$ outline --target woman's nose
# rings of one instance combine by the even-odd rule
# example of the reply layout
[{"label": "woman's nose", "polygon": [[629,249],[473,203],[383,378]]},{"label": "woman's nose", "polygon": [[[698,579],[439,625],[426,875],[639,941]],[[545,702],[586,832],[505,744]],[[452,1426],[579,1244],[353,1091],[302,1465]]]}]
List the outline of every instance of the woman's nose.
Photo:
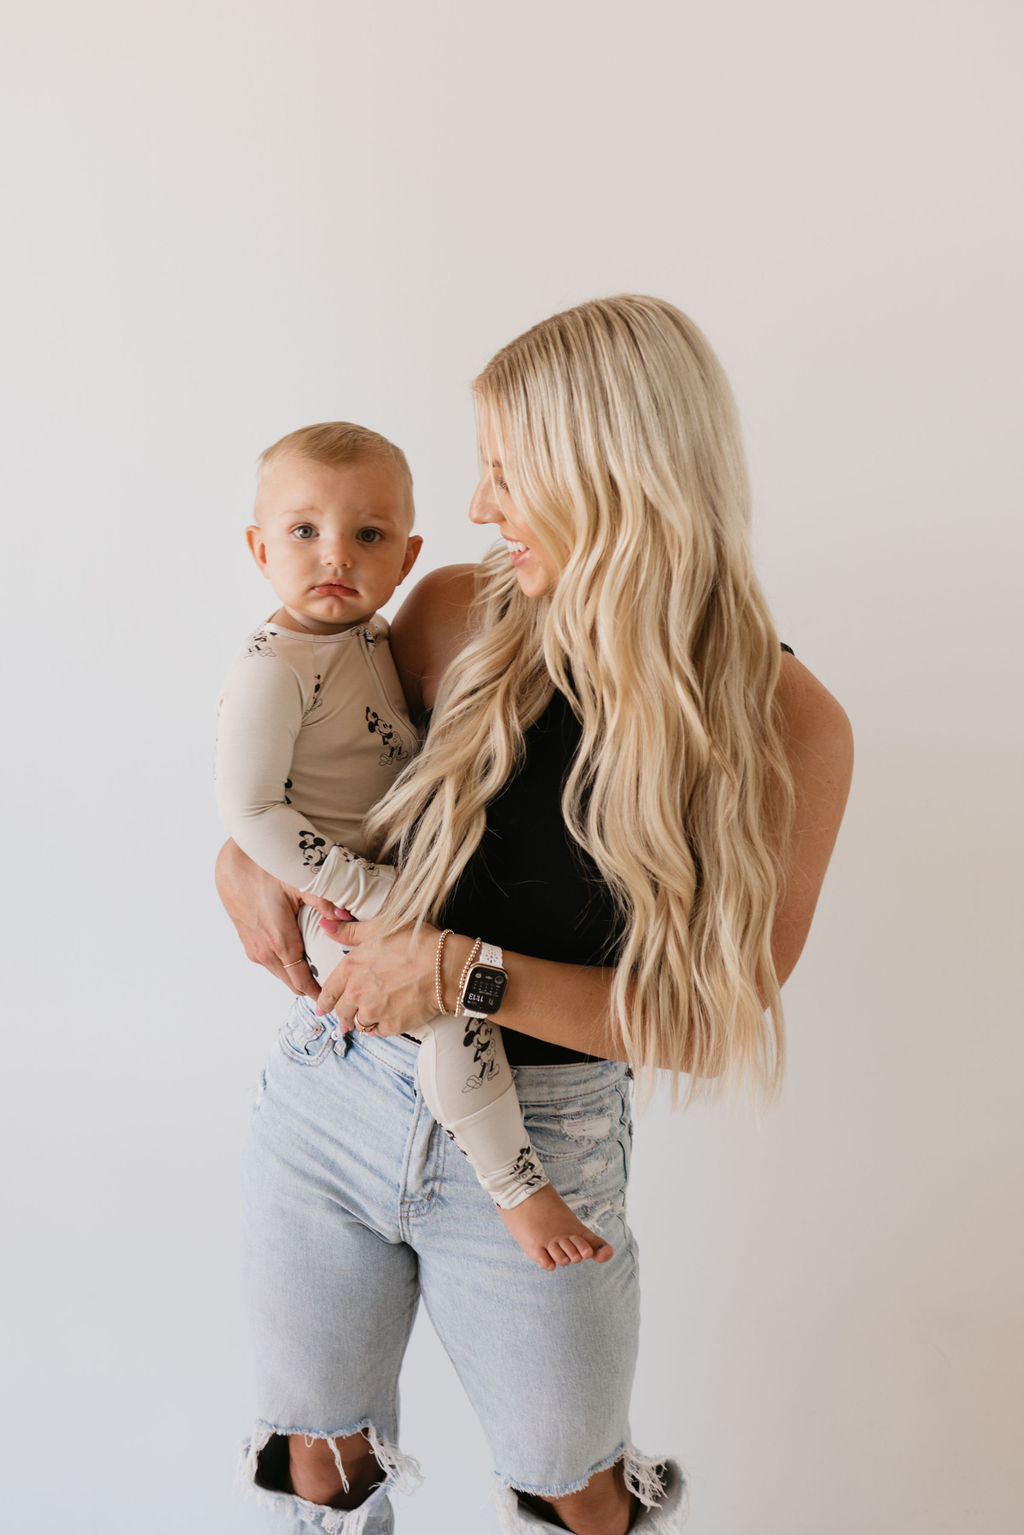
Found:
[{"label": "woman's nose", "polygon": [[470,520],[477,524],[488,524],[500,520],[500,512],[497,505],[490,473],[483,475],[478,483],[470,503],[469,514]]}]

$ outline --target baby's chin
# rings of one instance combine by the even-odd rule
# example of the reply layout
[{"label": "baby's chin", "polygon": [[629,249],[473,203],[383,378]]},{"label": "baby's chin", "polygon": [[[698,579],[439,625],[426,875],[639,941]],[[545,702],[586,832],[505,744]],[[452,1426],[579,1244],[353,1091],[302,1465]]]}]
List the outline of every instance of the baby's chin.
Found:
[{"label": "baby's chin", "polygon": [[362,625],[372,618],[376,610],[360,604],[355,605],[330,600],[318,604],[317,610],[291,605],[281,607],[271,621],[292,632],[329,635],[344,632]]}]

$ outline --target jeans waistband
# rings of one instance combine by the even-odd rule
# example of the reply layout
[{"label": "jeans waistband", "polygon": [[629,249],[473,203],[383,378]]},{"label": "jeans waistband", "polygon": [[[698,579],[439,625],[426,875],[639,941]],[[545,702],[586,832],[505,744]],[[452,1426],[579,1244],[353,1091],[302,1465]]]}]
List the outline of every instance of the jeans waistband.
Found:
[{"label": "jeans waistband", "polygon": [[[609,1087],[632,1075],[625,1063],[610,1061],[585,1062],[543,1065],[522,1065],[511,1068],[519,1093],[532,1103],[557,1101]],[[389,1069],[411,1081],[415,1078],[419,1044],[403,1036],[380,1037],[353,1031],[349,1037],[350,1045],[360,1049]]]}]

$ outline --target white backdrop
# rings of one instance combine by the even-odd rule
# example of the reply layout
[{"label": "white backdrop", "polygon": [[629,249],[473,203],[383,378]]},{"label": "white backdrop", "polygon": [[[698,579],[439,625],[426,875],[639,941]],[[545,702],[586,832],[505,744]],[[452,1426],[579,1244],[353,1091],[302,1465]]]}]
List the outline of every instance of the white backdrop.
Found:
[{"label": "white backdrop", "polygon": [[[1008,1535],[1020,1527],[1021,1478],[1011,1382],[1021,1363],[1022,1223],[1011,1193],[1021,1148],[1020,878],[1019,415],[1021,224],[1016,141],[1022,10],[1010,0],[862,0],[862,4],[524,0],[515,5],[178,0],[175,5],[41,0],[10,24],[3,58],[6,652],[3,1178],[3,1524],[27,1535],[241,1535],[256,1517],[231,1489],[232,1458],[252,1412],[237,1272],[236,1175],[249,1101],[283,1001],[275,984],[244,961],[211,889],[218,833],[210,781],[213,705],[229,655],[268,602],[242,544],[257,451],[292,426],[339,415],[379,427],[407,448],[416,477],[425,569],[480,553],[487,539],[464,519],[476,463],[467,382],[496,347],[556,308],[609,291],[653,291],[682,305],[705,327],[735,381],[752,459],[761,568],[783,634],[850,711],[860,751],[853,798],[809,948],[787,992],[792,1062],[784,1099],[759,1129],[739,1112],[652,1110],[640,1126],[632,1210],[644,1252],[646,1328],[634,1423],[642,1447],[678,1452],[693,1472],[693,1535]],[[405,1380],[403,1442],[429,1479],[399,1515],[409,1533],[468,1535],[489,1527],[487,1450],[426,1323],[417,1328]]]}]

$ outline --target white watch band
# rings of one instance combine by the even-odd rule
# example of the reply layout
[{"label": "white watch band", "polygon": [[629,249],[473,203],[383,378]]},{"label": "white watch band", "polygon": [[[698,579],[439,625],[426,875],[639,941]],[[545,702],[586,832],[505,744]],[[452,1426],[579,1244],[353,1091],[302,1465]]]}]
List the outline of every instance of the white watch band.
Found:
[{"label": "white watch band", "polygon": [[[500,947],[481,941],[480,951],[473,962],[474,966],[479,964],[503,968],[503,953]],[[462,1007],[462,998],[459,997],[457,1004],[462,1016],[483,1019],[488,1018],[489,1014],[471,1011]]]}]

